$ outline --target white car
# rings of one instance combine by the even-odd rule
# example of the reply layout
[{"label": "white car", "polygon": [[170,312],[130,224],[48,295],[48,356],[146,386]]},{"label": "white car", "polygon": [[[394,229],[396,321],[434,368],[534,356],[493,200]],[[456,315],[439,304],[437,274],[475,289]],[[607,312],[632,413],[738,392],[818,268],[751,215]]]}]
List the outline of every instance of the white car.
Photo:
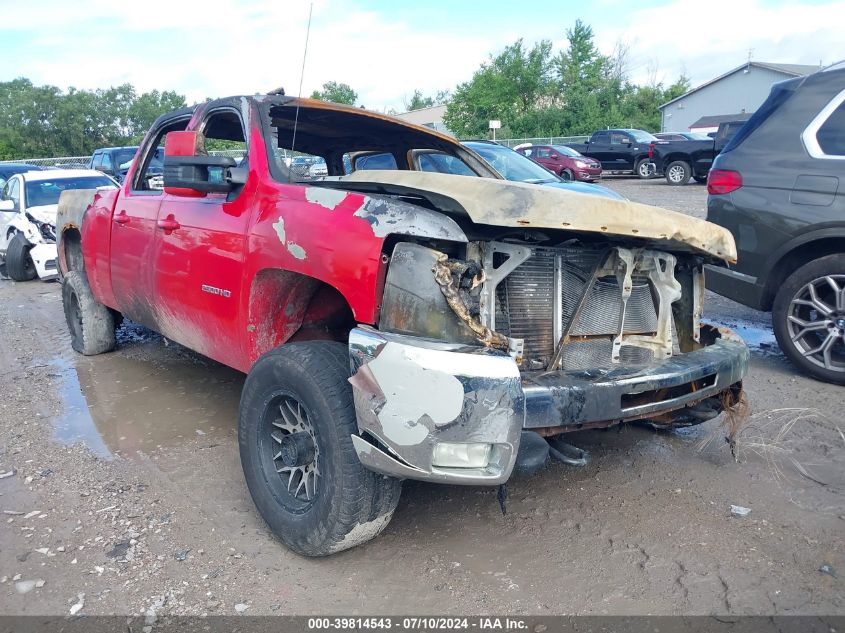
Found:
[{"label": "white car", "polygon": [[95,170],[65,169],[25,172],[11,176],[4,186],[0,198],[0,272],[17,281],[26,281],[39,277],[44,280],[55,279],[58,275],[56,237],[56,217],[59,198],[62,191],[76,189],[94,189],[119,187],[114,180]]}]

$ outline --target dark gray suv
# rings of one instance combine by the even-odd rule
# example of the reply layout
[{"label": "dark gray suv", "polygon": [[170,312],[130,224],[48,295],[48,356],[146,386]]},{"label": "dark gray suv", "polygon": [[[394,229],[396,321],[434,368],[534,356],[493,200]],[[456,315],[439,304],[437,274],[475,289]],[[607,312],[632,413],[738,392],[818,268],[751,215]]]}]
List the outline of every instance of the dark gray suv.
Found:
[{"label": "dark gray suv", "polygon": [[707,288],[756,309],[772,311],[775,335],[783,352],[801,368],[819,379],[845,385],[845,62],[813,74],[775,84],[768,98],[716,159],[708,176],[708,220],[731,230],[738,246],[738,262],[733,268],[710,268],[707,273]]}]

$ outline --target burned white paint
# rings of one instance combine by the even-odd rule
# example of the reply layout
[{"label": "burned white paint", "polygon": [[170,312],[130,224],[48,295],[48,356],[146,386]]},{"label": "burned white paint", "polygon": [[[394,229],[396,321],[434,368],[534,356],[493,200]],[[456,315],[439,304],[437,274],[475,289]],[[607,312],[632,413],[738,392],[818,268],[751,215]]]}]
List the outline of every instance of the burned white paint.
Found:
[{"label": "burned white paint", "polygon": [[376,198],[367,197],[361,206],[353,215],[364,220],[369,223],[373,232],[376,237],[383,238],[391,234],[400,234],[443,239],[452,241],[467,242],[467,238],[465,234],[455,221],[441,213],[407,204]]},{"label": "burned white paint", "polygon": [[284,219],[280,216],[278,221],[272,225],[279,239],[285,246],[292,256],[300,260],[305,259],[307,255],[306,251],[299,245],[292,241],[287,240]]},{"label": "burned white paint", "polygon": [[411,356],[413,351],[406,347],[388,342],[381,352],[368,366],[384,395],[385,403],[378,415],[386,439],[405,445],[422,443],[429,434],[429,429],[423,422],[424,416],[430,418],[436,426],[448,424],[460,414],[463,407],[464,390],[460,381],[454,376],[435,369],[427,368]]},{"label": "burned white paint", "polygon": [[315,187],[309,187],[305,189],[306,199],[310,202],[318,204],[330,210],[334,210],[349,194],[345,191],[327,188]]}]

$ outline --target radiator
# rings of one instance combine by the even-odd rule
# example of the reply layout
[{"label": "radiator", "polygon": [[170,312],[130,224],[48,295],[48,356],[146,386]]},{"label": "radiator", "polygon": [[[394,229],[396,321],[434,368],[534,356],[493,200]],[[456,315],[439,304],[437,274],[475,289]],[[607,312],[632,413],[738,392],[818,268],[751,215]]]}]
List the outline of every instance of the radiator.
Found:
[{"label": "radiator", "polygon": [[[561,356],[561,368],[567,370],[611,367],[612,337],[618,333],[622,307],[621,291],[615,276],[605,276],[595,280],[585,299],[583,307],[574,323],[572,321],[586,284],[606,250],[586,247],[546,248],[532,248],[531,255],[497,286],[496,329],[510,337],[524,339],[523,367],[526,371],[547,369],[555,354],[563,333],[569,334]],[[625,314],[624,333],[652,335],[657,330],[657,310],[648,278],[637,274],[632,277],[633,287]],[[620,364],[643,364],[653,360],[652,352],[645,348],[622,345],[620,356]]]}]

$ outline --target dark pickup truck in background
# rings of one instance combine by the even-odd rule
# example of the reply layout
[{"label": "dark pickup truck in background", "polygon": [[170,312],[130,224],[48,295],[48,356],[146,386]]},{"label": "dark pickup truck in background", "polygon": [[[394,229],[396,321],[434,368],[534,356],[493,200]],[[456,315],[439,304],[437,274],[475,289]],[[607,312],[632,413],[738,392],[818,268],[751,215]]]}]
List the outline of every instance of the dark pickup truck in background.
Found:
[{"label": "dark pickup truck in background", "polygon": [[696,182],[705,183],[713,161],[739,129],[745,124],[745,120],[721,122],[717,131],[708,135],[710,137],[702,140],[654,140],[650,146],[650,158],[657,174],[663,173],[669,185],[686,185],[692,177]]},{"label": "dark pickup truck in background", "polygon": [[649,154],[650,144],[659,140],[647,131],[635,129],[610,129],[596,131],[591,136],[589,140],[584,143],[571,143],[566,145],[584,156],[599,160],[604,171],[615,172],[628,172],[633,173],[644,179],[652,176],[654,172]]}]

